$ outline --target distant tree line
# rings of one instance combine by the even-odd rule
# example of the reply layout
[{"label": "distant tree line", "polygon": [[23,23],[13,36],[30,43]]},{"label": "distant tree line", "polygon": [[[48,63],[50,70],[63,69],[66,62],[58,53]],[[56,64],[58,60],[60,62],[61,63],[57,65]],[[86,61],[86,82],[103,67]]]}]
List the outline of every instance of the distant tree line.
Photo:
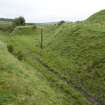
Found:
[{"label": "distant tree line", "polygon": [[12,22],[13,22],[14,19],[4,18],[0,18],[0,21]]}]

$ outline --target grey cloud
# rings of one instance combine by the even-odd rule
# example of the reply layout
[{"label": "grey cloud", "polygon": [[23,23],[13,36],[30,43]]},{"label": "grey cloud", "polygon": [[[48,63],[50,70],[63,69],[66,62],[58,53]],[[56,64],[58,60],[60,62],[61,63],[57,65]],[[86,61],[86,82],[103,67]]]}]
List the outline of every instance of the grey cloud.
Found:
[{"label": "grey cloud", "polygon": [[39,22],[54,21],[63,20],[61,19],[73,21],[80,20],[84,19],[92,14],[97,11],[105,8],[105,1],[103,0],[99,1],[101,0],[0,0],[0,17],[4,17],[13,18],[19,16],[24,16],[27,20],[29,22]]}]

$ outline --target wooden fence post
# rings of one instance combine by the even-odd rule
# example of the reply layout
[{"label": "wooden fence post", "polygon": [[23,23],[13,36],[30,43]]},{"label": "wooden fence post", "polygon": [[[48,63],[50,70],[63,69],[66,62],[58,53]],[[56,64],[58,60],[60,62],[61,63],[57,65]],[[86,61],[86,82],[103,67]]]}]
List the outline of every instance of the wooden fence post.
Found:
[{"label": "wooden fence post", "polygon": [[42,50],[43,48],[43,29],[41,27],[41,46],[40,46]]}]

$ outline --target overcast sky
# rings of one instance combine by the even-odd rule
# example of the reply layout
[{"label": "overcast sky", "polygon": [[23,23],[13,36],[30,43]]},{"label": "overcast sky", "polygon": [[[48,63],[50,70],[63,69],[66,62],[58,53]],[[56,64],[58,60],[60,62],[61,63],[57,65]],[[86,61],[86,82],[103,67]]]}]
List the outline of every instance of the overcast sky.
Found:
[{"label": "overcast sky", "polygon": [[57,21],[61,20],[74,21],[83,20],[90,16],[92,14],[100,10],[105,9],[105,0],[0,0],[0,17],[14,18],[15,17],[20,16],[24,16],[26,18],[27,22],[44,22]]}]

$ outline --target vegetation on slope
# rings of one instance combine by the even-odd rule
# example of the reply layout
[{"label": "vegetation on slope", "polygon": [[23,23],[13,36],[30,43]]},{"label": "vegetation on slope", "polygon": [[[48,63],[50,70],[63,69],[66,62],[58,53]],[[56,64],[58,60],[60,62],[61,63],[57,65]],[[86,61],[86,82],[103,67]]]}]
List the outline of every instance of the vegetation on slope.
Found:
[{"label": "vegetation on slope", "polygon": [[[15,105],[44,105],[42,104],[49,105],[55,105],[53,104],[60,105],[64,105],[63,102],[66,103],[67,103],[65,99],[64,99],[65,97],[61,94],[56,94],[54,90],[50,88],[50,87],[43,76],[30,66],[24,63],[18,61],[14,56],[9,53],[7,49],[5,44],[0,42],[0,104],[3,105],[8,105],[12,104]],[[70,103],[66,104],[69,105],[69,104]]]},{"label": "vegetation on slope", "polygon": [[[0,104],[5,105],[13,104],[20,105],[35,105],[33,104],[40,105],[64,105],[72,105],[76,104],[81,105],[90,105],[90,104],[86,99],[85,97],[80,94],[81,93],[77,91],[71,87],[69,87],[65,85],[65,91],[69,92],[68,91],[68,87],[70,91],[69,90],[70,95],[69,96],[64,92],[58,88],[50,85],[52,81],[50,74],[47,72],[45,72],[46,68],[36,60],[34,59],[33,50],[34,47],[33,42],[34,42],[33,37],[32,35],[27,36],[25,35],[20,36],[18,35],[14,36],[14,34],[11,38],[11,34],[8,39],[8,37],[2,33],[2,35],[0,35],[0,39],[6,43],[10,45],[10,44],[13,45],[14,49],[14,52],[21,51],[24,56],[24,60],[23,61],[19,61],[15,55],[8,52],[8,50],[6,47],[6,46],[0,49],[0,73],[1,71],[0,80],[1,87],[0,90],[0,95],[1,99],[0,100]],[[61,84],[64,82],[55,76],[53,79],[57,79],[57,83]],[[31,62],[33,62],[33,68]],[[40,71],[45,70],[42,72]],[[53,86],[55,84],[54,82]],[[4,48],[5,50],[2,49]]]},{"label": "vegetation on slope", "polygon": [[49,64],[49,66],[53,68],[60,73],[61,76],[63,74],[66,79],[74,84],[74,86],[80,88],[80,90],[85,91],[93,100],[97,100],[98,102],[103,104],[105,103],[104,100],[105,99],[104,95],[105,91],[104,89],[105,71],[104,65],[105,55],[104,43],[105,37],[104,31],[100,28],[102,30],[92,30],[91,24],[89,27],[85,25],[74,26],[73,30],[70,26],[65,25],[65,26],[62,27],[62,29],[57,35],[54,39],[52,43],[50,42],[51,45],[48,46],[48,48],[46,48],[47,52],[45,50],[45,54],[43,56],[43,61]]},{"label": "vegetation on slope", "polygon": [[105,10],[102,10],[94,14],[88,18],[88,21],[98,23],[103,23],[104,25],[105,21]]},{"label": "vegetation on slope", "polygon": [[10,22],[0,21],[0,31],[1,31],[5,32],[3,31],[7,32],[11,32],[13,29],[12,22]]},{"label": "vegetation on slope", "polygon": [[[6,48],[5,53],[2,53],[3,49],[1,49],[0,60],[1,67],[1,71],[7,74],[7,77],[1,72],[3,78],[4,83],[7,82],[12,84],[0,85],[6,87],[10,86],[9,91],[6,89],[1,87],[1,93],[3,90],[3,94],[1,97],[6,95],[10,100],[8,102],[13,102],[18,105],[43,105],[43,103],[46,105],[90,105],[105,105],[105,82],[104,84],[105,78],[105,40],[105,25],[101,23],[104,22],[104,11],[102,11],[92,16],[87,20],[83,22],[77,23],[65,23],[61,25],[40,25],[34,30],[29,26],[22,27],[18,27],[10,34],[5,33],[1,32],[0,36],[0,40],[8,44],[9,45],[13,46],[13,51],[10,55]],[[40,28],[43,28],[44,32],[44,49],[40,49]],[[17,60],[17,52],[21,52],[23,56],[23,60]],[[24,90],[22,96],[24,96],[25,101],[19,101],[23,99],[20,95],[21,91]],[[32,93],[30,97],[26,94],[27,92],[26,87],[28,87],[29,92],[28,94]],[[0,100],[4,105],[7,104],[5,100]],[[19,84],[17,85],[12,87],[13,82]],[[20,99],[18,99],[16,94],[19,94]],[[15,79],[11,77],[15,77],[16,73],[18,74]],[[11,97],[8,96],[8,92],[9,93]],[[4,70],[2,68],[5,67]],[[44,88],[44,94],[43,90]]]}]

